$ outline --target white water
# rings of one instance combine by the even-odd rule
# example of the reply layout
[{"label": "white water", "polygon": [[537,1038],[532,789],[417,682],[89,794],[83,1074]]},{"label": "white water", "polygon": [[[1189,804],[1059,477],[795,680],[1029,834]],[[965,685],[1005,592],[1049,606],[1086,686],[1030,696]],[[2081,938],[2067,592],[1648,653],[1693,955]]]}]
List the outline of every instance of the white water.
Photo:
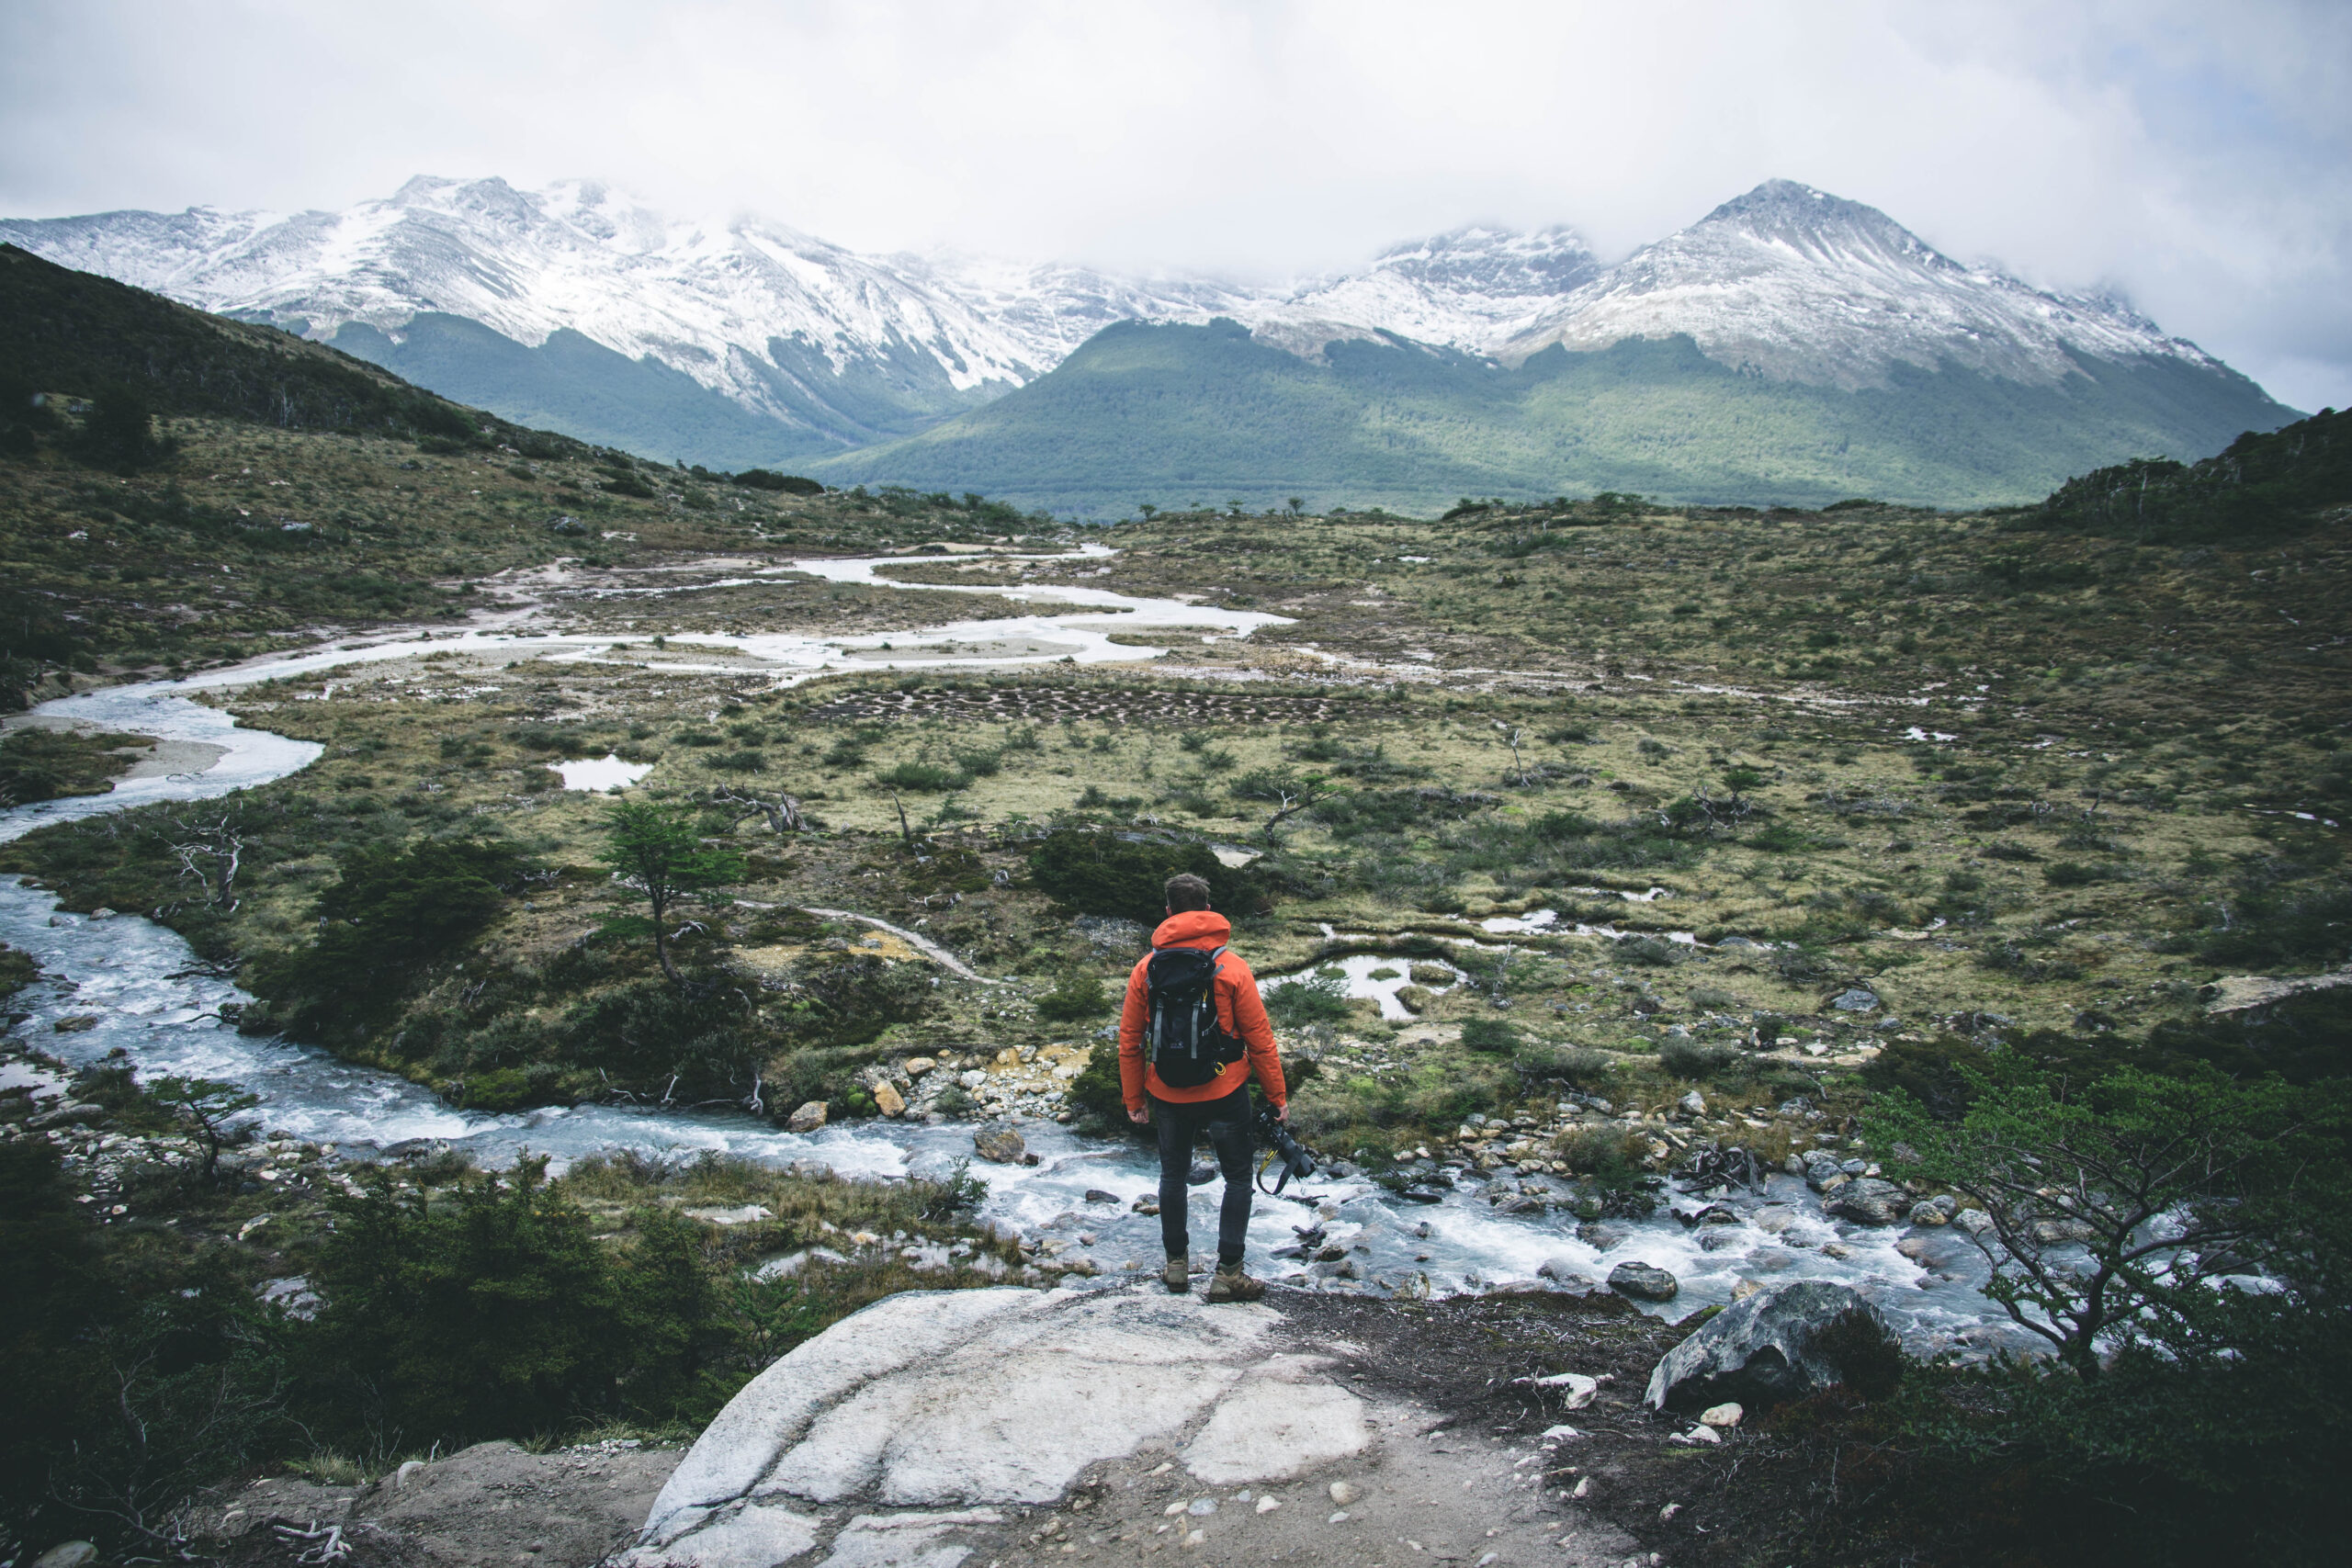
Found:
[{"label": "white water", "polygon": [[[192,971],[193,954],[177,934],[130,914],[96,919],[58,913],[50,894],[0,879],[0,939],[36,958],[45,976],[17,998],[29,1014],[14,1037],[78,1066],[121,1048],[142,1075],[188,1074],[237,1082],[263,1097],[257,1120],[271,1130],[364,1156],[421,1139],[447,1144],[485,1167],[504,1167],[527,1151],[566,1162],[604,1150],[685,1156],[707,1151],[773,1163],[816,1159],[847,1175],[885,1178],[942,1173],[972,1152],[969,1127],[868,1121],[797,1136],[745,1115],[583,1106],[499,1114],[456,1110],[408,1081],[278,1040],[243,1037],[220,1023],[221,1006],[248,999],[230,983]],[[1935,1233],[1939,1276],[1894,1251],[1900,1230],[1871,1231],[1826,1219],[1800,1179],[1776,1175],[1770,1193],[1800,1215],[1780,1240],[1743,1224],[1736,1246],[1712,1252],[1674,1219],[1615,1223],[1624,1238],[1603,1251],[1579,1239],[1564,1212],[1506,1216],[1476,1196],[1485,1182],[1471,1176],[1432,1206],[1405,1201],[1362,1179],[1314,1179],[1282,1199],[1260,1198],[1250,1237],[1261,1258],[1321,1213],[1332,1241],[1353,1247],[1359,1273],[1395,1289],[1447,1292],[1532,1279],[1547,1259],[1598,1278],[1634,1258],[1671,1269],[1683,1282],[1669,1315],[1724,1302],[1739,1279],[1827,1278],[1856,1285],[1917,1343],[1930,1348],[1998,1321],[1973,1284],[1983,1273],[1960,1236]],[[317,757],[319,747],[244,727],[177,694],[441,650],[513,646],[544,657],[566,639],[473,632],[314,650],[170,682],[118,688],[43,704],[38,716],[220,748],[204,773],[125,781],[112,792],[0,812],[0,840],[51,823],[164,801],[199,802],[291,774]],[[1129,1214],[1126,1201],[1155,1188],[1153,1162],[1136,1145],[1086,1143],[1049,1122],[1023,1123],[1039,1167],[976,1166],[990,1190],[982,1213],[996,1224],[1096,1244],[1082,1250],[1107,1269],[1158,1261],[1159,1221]],[[1081,601],[1081,614],[1035,616],[1029,636],[1086,649],[1076,657],[1148,658],[1151,650],[1112,647],[1091,624],[1116,613],[1119,625],[1222,625],[1238,635],[1278,618],[1056,586],[1027,591],[1032,597]],[[750,637],[692,639],[760,650],[785,682],[804,679],[876,639]],[[1391,1007],[1411,961],[1364,953],[1338,961],[1351,982]],[[911,646],[888,662],[922,662],[913,646],[1003,634],[1005,622],[983,622],[888,638]],[[839,581],[868,581],[878,560],[802,563]],[[1193,1208],[1193,1234],[1203,1247],[1214,1215],[1213,1186]],[[88,1031],[55,1033],[58,1018],[96,1015]],[[610,648],[613,637],[574,638],[583,660]],[[1117,1204],[1087,1203],[1090,1188],[1114,1193]],[[1733,1205],[1752,1213],[1763,1198],[1740,1194]],[[1835,1240],[1849,1256],[1830,1258],[1818,1243]],[[1398,970],[1395,980],[1370,980],[1382,966]]]}]

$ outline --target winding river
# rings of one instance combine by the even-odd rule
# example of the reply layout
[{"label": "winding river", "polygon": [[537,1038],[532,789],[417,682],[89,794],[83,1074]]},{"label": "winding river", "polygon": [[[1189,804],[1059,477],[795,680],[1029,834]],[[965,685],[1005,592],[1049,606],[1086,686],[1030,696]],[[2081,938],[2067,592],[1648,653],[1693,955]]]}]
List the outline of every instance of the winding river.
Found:
[{"label": "winding river", "polygon": [[[748,1116],[585,1106],[498,1114],[456,1110],[408,1081],[277,1039],[245,1037],[221,1023],[221,1007],[246,999],[231,983],[204,974],[176,933],[135,916],[63,914],[49,893],[0,878],[0,939],[37,959],[43,977],[18,997],[17,1041],[79,1066],[120,1048],[142,1074],[189,1074],[234,1082],[262,1097],[255,1119],[271,1133],[329,1145],[357,1158],[422,1140],[450,1145],[484,1167],[504,1167],[527,1151],[566,1162],[604,1150],[679,1158],[708,1151],[773,1163],[819,1162],[850,1177],[942,1174],[972,1153],[971,1126],[865,1121],[796,1135]],[[1546,1263],[1597,1278],[1634,1258],[1675,1272],[1681,1292],[1659,1311],[1674,1317],[1726,1300],[1738,1280],[1825,1278],[1860,1288],[1918,1349],[2014,1344],[2013,1333],[1980,1292],[1984,1266],[1958,1234],[1859,1227],[1826,1216],[1802,1179],[1776,1174],[1764,1193],[1733,1193],[1741,1225],[1689,1227],[1666,1213],[1580,1236],[1564,1210],[1503,1214],[1472,1178],[1429,1206],[1402,1201],[1362,1179],[1317,1178],[1279,1199],[1261,1197],[1250,1231],[1255,1256],[1295,1242],[1293,1227],[1322,1224],[1330,1242],[1349,1247],[1359,1281],[1318,1280],[1318,1288],[1439,1294],[1534,1280]],[[243,726],[185,694],[451,649],[607,660],[623,638],[475,630],[351,641],[167,682],[96,691],[41,705],[31,717],[157,737],[164,760],[101,794],[0,812],[0,840],[45,825],[164,801],[197,803],[286,777],[316,759],[319,747]],[[963,591],[1017,594],[1070,609],[869,637],[670,637],[724,649],[729,671],[761,667],[785,684],[842,667],[998,665],[1150,659],[1157,650],[1108,643],[1105,628],[1203,626],[1238,637],[1278,618],[1085,589],[986,583]],[[1130,1213],[1127,1201],[1155,1188],[1155,1164],[1135,1145],[1083,1141],[1048,1121],[1021,1123],[1037,1166],[973,1166],[989,1187],[982,1215],[1000,1225],[1068,1241],[1106,1270],[1158,1265],[1158,1221]],[[843,581],[868,581],[898,558],[794,562],[794,569]],[[66,1017],[96,1019],[85,1030],[55,1032]],[[703,667],[673,657],[654,670]],[[1214,1205],[1195,1203],[1196,1232]],[[1087,1202],[1099,1189],[1120,1201]]]}]

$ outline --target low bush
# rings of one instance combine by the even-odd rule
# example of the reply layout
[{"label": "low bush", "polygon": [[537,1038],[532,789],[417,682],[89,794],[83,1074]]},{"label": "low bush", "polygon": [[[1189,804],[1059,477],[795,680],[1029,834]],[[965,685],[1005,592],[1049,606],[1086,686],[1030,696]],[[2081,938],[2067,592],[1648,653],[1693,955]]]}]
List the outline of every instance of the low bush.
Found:
[{"label": "low bush", "polygon": [[1464,1049],[1490,1055],[1508,1055],[1519,1050],[1521,1039],[1519,1028],[1509,1021],[1484,1017],[1467,1020],[1462,1027],[1461,1043]]},{"label": "low bush", "polygon": [[1295,1029],[1316,1023],[1337,1022],[1349,1017],[1352,1009],[1342,970],[1328,968],[1265,987],[1264,999],[1269,1017],[1279,1026]]},{"label": "low bush", "polygon": [[875,774],[875,783],[882,787],[925,793],[945,793],[967,789],[973,781],[970,774],[954,769],[920,761],[903,761]]},{"label": "low bush", "polygon": [[1263,912],[1272,907],[1259,881],[1244,868],[1227,868],[1205,844],[1064,829],[1050,833],[1029,855],[1030,873],[1037,886],[1060,903],[1084,913],[1130,919],[1152,927],[1165,918],[1165,883],[1182,872],[1202,876],[1210,886],[1212,907],[1230,917]]},{"label": "low bush", "polygon": [[1112,1007],[1112,999],[1100,978],[1091,975],[1072,974],[1063,977],[1055,988],[1039,997],[1035,1005],[1038,1017],[1053,1021],[1075,1021],[1099,1017]]},{"label": "low bush", "polygon": [[1664,1041],[1657,1053],[1660,1066],[1674,1078],[1704,1081],[1713,1079],[1736,1065],[1741,1059],[1736,1052],[1725,1045],[1695,1040],[1676,1038]]}]

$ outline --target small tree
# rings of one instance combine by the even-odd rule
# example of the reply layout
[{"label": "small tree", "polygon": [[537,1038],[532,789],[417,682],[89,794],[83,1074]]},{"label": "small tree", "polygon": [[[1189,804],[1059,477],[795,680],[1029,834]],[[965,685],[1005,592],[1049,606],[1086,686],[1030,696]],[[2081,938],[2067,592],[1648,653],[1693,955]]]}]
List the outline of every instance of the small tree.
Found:
[{"label": "small tree", "polygon": [[1869,1136],[1893,1173],[1945,1186],[1974,1200],[1989,1221],[1969,1234],[1993,1270],[1984,1291],[2019,1325],[2049,1341],[2062,1360],[2086,1381],[2100,1374],[2102,1349],[2142,1337],[2162,1320],[2199,1316],[2213,1279],[2267,1263],[2286,1277],[2304,1272],[2295,1256],[2319,1212],[2346,1201],[2344,1140],[2352,1120],[2341,1085],[2306,1091],[2276,1079],[2237,1084],[2209,1069],[2184,1078],[2126,1069],[2077,1090],[2025,1062],[1995,1059],[1996,1074],[1963,1068],[1975,1098],[1958,1121],[1941,1121],[1898,1089],[1870,1119]]},{"label": "small tree", "polygon": [[81,446],[94,460],[127,472],[136,468],[159,451],[153,434],[153,408],[140,389],[119,384],[103,390],[93,401],[81,429]]},{"label": "small tree", "polygon": [[144,1087],[150,1100],[192,1124],[205,1145],[203,1176],[208,1185],[215,1181],[219,1152],[228,1141],[235,1117],[261,1103],[258,1096],[224,1082],[195,1077],[165,1077],[150,1080]]},{"label": "small tree", "polygon": [[622,803],[605,812],[605,843],[598,857],[626,885],[638,889],[648,900],[655,953],[663,975],[674,985],[685,983],[671,954],[666,921],[679,899],[741,881],[746,870],[742,855],[728,848],[704,844],[692,814],[683,807],[649,803]]}]

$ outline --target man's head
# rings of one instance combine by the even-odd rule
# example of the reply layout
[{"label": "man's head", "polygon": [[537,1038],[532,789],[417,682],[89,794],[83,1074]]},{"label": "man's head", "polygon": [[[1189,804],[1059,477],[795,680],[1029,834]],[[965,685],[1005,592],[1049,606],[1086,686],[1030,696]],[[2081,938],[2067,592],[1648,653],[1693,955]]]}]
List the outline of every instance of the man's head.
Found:
[{"label": "man's head", "polygon": [[1165,884],[1166,907],[1170,914],[1209,909],[1210,904],[1210,891],[1205,880],[1194,874],[1179,874]]}]

